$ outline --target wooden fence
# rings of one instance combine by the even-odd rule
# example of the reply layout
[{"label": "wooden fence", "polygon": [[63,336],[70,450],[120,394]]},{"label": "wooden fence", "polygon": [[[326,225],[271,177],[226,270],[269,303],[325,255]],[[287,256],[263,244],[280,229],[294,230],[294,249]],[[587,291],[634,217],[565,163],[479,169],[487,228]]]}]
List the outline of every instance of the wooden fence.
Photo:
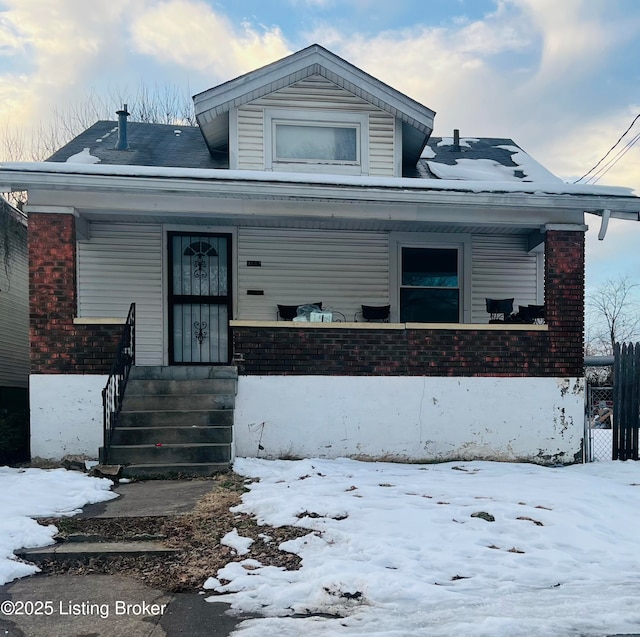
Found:
[{"label": "wooden fence", "polygon": [[640,404],[640,343],[616,344],[614,350],[614,408],[612,456],[613,460],[638,460],[639,450]]}]

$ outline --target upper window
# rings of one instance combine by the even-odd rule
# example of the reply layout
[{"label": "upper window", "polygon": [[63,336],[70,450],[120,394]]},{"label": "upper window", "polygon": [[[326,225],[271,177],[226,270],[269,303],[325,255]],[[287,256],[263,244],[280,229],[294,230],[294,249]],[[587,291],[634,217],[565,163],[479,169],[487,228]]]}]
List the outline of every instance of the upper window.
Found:
[{"label": "upper window", "polygon": [[275,122],[275,161],[320,161],[357,163],[358,158],[358,126],[340,126],[280,123]]},{"label": "upper window", "polygon": [[352,174],[368,174],[368,116],[364,114],[320,111],[293,111],[281,109],[266,109],[265,114],[265,169],[313,172],[334,172]]}]

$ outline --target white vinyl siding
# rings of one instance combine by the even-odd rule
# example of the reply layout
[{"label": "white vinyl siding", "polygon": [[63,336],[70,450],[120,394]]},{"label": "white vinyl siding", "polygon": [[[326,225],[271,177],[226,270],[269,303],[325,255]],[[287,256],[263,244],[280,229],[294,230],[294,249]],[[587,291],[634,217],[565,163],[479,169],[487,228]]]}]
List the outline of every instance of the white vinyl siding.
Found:
[{"label": "white vinyl siding", "polygon": [[[276,320],[277,304],[291,305],[317,302],[343,313],[347,321],[351,321],[362,304],[384,305],[389,302],[388,283],[389,279],[388,238],[386,233],[283,229],[238,228],[238,307],[237,318],[248,320]],[[246,290],[263,290],[265,295],[248,295]],[[261,267],[247,266],[247,261],[261,261]]]},{"label": "white vinyl siding", "polygon": [[78,317],[83,318],[125,318],[131,303],[136,302],[136,363],[142,365],[161,365],[163,361],[162,350],[163,334],[162,307],[163,291],[162,270],[162,233],[160,225],[90,223],[90,241],[78,242]]},{"label": "white vinyl siding", "polygon": [[265,108],[290,109],[293,113],[297,110],[317,111],[325,121],[331,113],[349,112],[369,116],[368,131],[364,131],[369,140],[363,139],[363,148],[369,147],[369,175],[397,176],[394,171],[394,152],[395,124],[394,117],[320,76],[313,76],[242,106],[237,109],[238,142],[238,169],[265,170],[264,143],[265,136],[263,112]]},{"label": "white vinyl siding", "polygon": [[544,287],[540,278],[542,274],[539,262],[543,256],[535,253],[527,253],[527,236],[481,235],[474,235],[472,241],[472,323],[488,323],[489,316],[486,311],[485,298],[499,299],[514,298],[514,312],[518,312],[518,305],[542,304],[543,300],[539,291]]},{"label": "white vinyl siding", "polygon": [[1,336],[0,341],[0,386],[26,388],[28,384],[29,370],[29,329],[28,284],[27,227],[13,218],[10,213],[2,210],[3,217],[2,221],[3,229],[2,247],[0,251],[0,321]]}]

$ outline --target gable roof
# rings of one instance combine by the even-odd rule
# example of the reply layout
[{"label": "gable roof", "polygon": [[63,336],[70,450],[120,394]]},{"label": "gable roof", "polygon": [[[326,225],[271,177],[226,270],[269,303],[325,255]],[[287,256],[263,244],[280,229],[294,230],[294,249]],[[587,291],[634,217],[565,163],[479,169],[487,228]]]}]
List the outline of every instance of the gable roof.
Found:
[{"label": "gable roof", "polygon": [[[61,163],[161,167],[187,169],[195,168],[208,169],[214,168],[229,169],[227,154],[219,152],[210,155],[199,127],[135,122],[127,122],[128,150],[115,150],[119,123],[112,121],[99,121],[54,153],[47,161]],[[452,138],[431,137],[416,165],[405,173],[405,177],[423,180],[434,180],[538,182],[552,183],[561,181],[538,163],[510,138],[461,138],[457,147]]]},{"label": "gable roof", "polygon": [[232,109],[291,85],[313,75],[319,75],[402,121],[403,153],[407,161],[417,161],[421,151],[432,132],[435,112],[365,72],[316,43],[287,57],[193,96],[196,117],[209,147],[213,149],[224,147],[228,138],[228,113]]},{"label": "gable roof", "polygon": [[[84,152],[87,158],[95,158],[92,163],[162,167],[203,168],[228,168],[228,160],[226,155],[218,153],[210,154],[199,128],[191,126],[127,122],[128,150],[115,150],[118,133],[118,122],[102,120],[95,123],[53,154],[47,161],[52,162],[66,162],[71,158]],[[79,159],[70,163],[82,163]]]},{"label": "gable roof", "polygon": [[407,176],[453,180],[497,181],[518,182],[563,183],[560,179],[539,163],[509,138],[460,138],[457,144],[452,137],[431,137],[416,166],[415,174],[407,174]]}]

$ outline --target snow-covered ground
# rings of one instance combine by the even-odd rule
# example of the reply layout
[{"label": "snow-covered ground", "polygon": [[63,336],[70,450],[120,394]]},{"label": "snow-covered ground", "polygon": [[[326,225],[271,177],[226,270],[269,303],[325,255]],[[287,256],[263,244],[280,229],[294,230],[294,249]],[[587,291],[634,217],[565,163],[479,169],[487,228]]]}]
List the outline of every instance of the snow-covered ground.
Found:
[{"label": "snow-covered ground", "polygon": [[[261,613],[267,617],[242,622],[234,636],[415,636],[595,636],[640,632],[640,464],[615,462],[556,468],[522,464],[466,462],[431,465],[406,465],[336,460],[272,461],[238,458],[233,468],[243,475],[261,479],[251,485],[238,510],[255,515],[261,523],[273,525],[297,525],[311,530],[305,537],[285,543],[282,548],[302,556],[302,568],[292,572],[262,566],[255,559],[227,565],[208,581],[206,587],[224,595],[210,596],[211,601],[228,601],[238,610]],[[242,550],[247,546],[235,533],[225,542]]]},{"label": "snow-covered ground", "polygon": [[39,525],[33,518],[44,517],[71,516],[79,512],[84,505],[104,501],[118,496],[110,491],[112,480],[92,478],[82,473],[60,469],[51,470],[31,469],[17,469],[0,466],[0,585],[21,577],[35,573],[39,570],[35,565],[23,563],[14,559],[13,550],[20,548],[38,547],[54,543],[53,537],[58,530],[52,525],[46,526]]}]

